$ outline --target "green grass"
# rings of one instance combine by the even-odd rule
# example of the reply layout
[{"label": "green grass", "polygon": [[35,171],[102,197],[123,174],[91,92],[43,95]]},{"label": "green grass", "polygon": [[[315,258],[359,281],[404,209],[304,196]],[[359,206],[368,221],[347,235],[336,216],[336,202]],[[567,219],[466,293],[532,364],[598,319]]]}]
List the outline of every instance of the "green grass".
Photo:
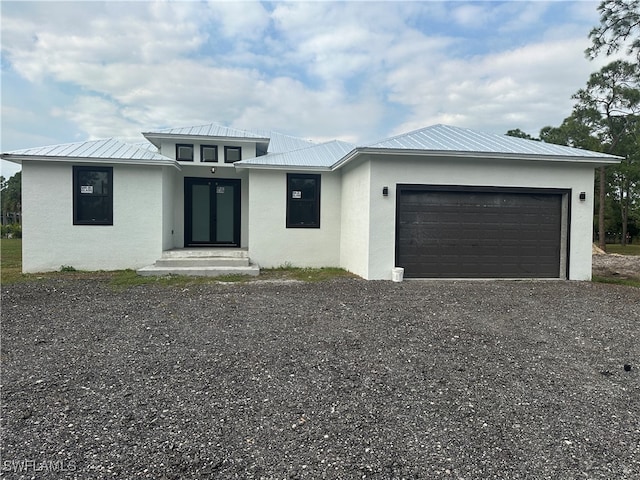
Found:
[{"label": "green grass", "polygon": [[302,268],[285,265],[280,267],[268,269],[261,269],[260,278],[264,279],[285,280],[295,280],[307,282],[315,282],[324,281],[340,277],[345,277],[356,278],[355,275],[341,268],[333,267],[311,268]]},{"label": "green grass", "polygon": [[216,277],[192,277],[172,275],[168,276],[140,276],[133,270],[128,270],[93,272],[78,271],[71,265],[61,265],[60,271],[34,274],[22,274],[21,239],[1,239],[0,271],[2,284],[8,284],[54,277],[77,278],[106,278],[113,289],[124,289],[141,285],[155,285],[184,287],[190,285],[225,282],[226,283],[241,283],[264,280],[295,280],[307,282],[325,281],[338,277],[354,277],[354,275],[340,268],[300,268],[287,265],[272,269],[262,269],[260,275],[256,277],[245,275],[228,275]]},{"label": "green grass", "polygon": [[[124,289],[141,285],[155,284],[155,285],[184,287],[191,285],[222,282],[231,283],[240,283],[264,280],[294,280],[306,282],[319,282],[341,277],[352,277],[356,276],[342,269],[329,267],[321,268],[306,268],[294,267],[288,264],[276,268],[262,269],[258,277],[242,275],[231,275],[216,277],[154,276],[146,277],[140,276],[133,270],[124,270],[108,272],[87,272],[77,271],[69,266],[61,266],[62,271],[37,274],[21,274],[21,239],[1,239],[0,244],[0,268],[2,284],[7,284],[59,276],[86,278],[106,278],[114,289]],[[627,279],[593,276],[593,282],[615,284],[640,288],[640,279]],[[612,253],[620,253],[630,255],[640,255],[640,245],[634,245],[623,247],[619,245],[607,245],[607,252]]]},{"label": "green grass", "polygon": [[609,277],[593,276],[592,279],[593,282],[600,283],[620,285],[633,287],[640,288],[640,278],[634,279],[619,278]]},{"label": "green grass", "polygon": [[619,244],[606,244],[606,253],[612,253],[626,255],[640,255],[640,244],[634,244],[623,246]]},{"label": "green grass", "polygon": [[25,279],[21,272],[22,264],[22,260],[21,247],[22,243],[21,239],[0,239],[0,266],[1,280],[3,284],[8,283],[15,283]]}]

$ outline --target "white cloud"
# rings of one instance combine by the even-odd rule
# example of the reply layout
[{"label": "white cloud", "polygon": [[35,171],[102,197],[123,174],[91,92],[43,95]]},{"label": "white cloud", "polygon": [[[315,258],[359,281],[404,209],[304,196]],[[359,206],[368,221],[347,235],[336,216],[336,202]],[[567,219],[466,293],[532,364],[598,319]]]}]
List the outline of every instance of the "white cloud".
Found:
[{"label": "white cloud", "polygon": [[453,8],[451,17],[454,21],[461,26],[468,28],[481,28],[487,25],[492,16],[490,3],[474,3],[472,4],[462,4]]},{"label": "white cloud", "polygon": [[208,5],[214,18],[220,22],[221,27],[218,33],[230,38],[239,39],[243,38],[258,39],[262,37],[270,22],[270,17],[269,13],[262,4],[256,3],[222,1],[209,1]]},{"label": "white cloud", "polygon": [[551,124],[559,124],[571,111],[573,104],[570,96],[585,83],[594,66],[581,57],[585,42],[576,39],[563,42],[533,44],[505,52],[476,57],[470,61],[448,60],[434,68],[403,69],[391,77],[391,87],[394,91],[393,100],[411,107],[412,113],[409,119],[395,129],[396,134],[435,122],[445,123],[453,119],[460,125],[503,133],[512,128],[519,128],[537,134],[541,127]]},{"label": "white cloud", "polygon": [[[77,90],[76,100],[55,110],[56,118],[72,121],[91,138],[134,135],[141,131],[160,127],[191,125],[219,121],[239,127],[267,127],[302,136],[320,138],[341,137],[355,142],[440,122],[501,132],[518,127],[536,133],[543,125],[560,122],[572,109],[570,95],[583,85],[597,64],[588,64],[581,53],[588,44],[588,9],[576,5],[577,17],[552,26],[542,22],[554,4],[519,2],[495,3],[379,2],[287,2],[264,5],[246,2],[137,2],[124,4],[117,2],[37,3],[3,5],[2,52],[12,68],[28,82],[54,83],[67,91]],[[483,42],[469,41],[468,31],[491,31]],[[500,47],[505,32],[519,42],[507,48]]]}]

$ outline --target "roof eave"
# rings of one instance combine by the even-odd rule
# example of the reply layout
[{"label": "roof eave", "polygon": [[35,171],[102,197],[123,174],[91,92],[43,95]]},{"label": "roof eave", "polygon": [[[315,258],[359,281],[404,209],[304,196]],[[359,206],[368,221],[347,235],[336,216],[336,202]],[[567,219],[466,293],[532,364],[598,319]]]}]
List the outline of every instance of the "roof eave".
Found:
[{"label": "roof eave", "polygon": [[43,161],[48,162],[71,163],[96,164],[102,164],[106,163],[124,165],[149,166],[162,166],[173,167],[180,171],[182,168],[176,161],[169,159],[131,159],[100,157],[93,158],[87,157],[46,156],[40,155],[21,155],[1,154],[0,157],[5,160],[20,164],[24,161]]},{"label": "roof eave", "polygon": [[427,151],[419,149],[395,149],[363,147],[355,150],[333,165],[332,169],[339,168],[360,154],[373,154],[411,156],[436,157],[472,158],[491,159],[497,159],[554,162],[584,163],[591,164],[595,166],[612,165],[620,163],[625,158],[611,155],[604,157],[592,157],[565,155],[554,155],[510,153],[478,152],[457,151],[443,150],[431,150]]},{"label": "roof eave", "polygon": [[251,143],[270,142],[270,138],[264,137],[218,136],[216,136],[167,133],[143,132],[142,135],[155,146],[159,148],[160,144],[159,140],[168,140],[183,139],[195,141],[198,140],[202,141],[221,140],[227,140],[249,142]]},{"label": "roof eave", "polygon": [[332,171],[331,167],[319,166],[297,165],[277,165],[255,164],[248,163],[240,164],[235,163],[234,165],[236,169],[241,169],[270,170],[294,170],[317,171]]}]

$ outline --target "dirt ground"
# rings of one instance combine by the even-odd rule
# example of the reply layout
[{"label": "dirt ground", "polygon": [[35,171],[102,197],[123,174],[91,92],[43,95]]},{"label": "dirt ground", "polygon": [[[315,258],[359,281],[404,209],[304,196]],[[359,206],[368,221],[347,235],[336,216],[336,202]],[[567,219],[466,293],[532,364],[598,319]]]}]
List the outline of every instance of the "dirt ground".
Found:
[{"label": "dirt ground", "polygon": [[369,282],[353,278],[316,283],[211,284],[185,287],[140,286],[114,291],[104,279],[59,278],[2,287],[2,374],[1,449],[3,478],[152,479],[354,479],[640,479],[640,288],[585,282],[531,281]]},{"label": "dirt ground", "polygon": [[620,278],[631,278],[640,279],[640,256],[635,256],[612,254],[607,254],[596,252],[593,256],[593,275],[596,276]]}]

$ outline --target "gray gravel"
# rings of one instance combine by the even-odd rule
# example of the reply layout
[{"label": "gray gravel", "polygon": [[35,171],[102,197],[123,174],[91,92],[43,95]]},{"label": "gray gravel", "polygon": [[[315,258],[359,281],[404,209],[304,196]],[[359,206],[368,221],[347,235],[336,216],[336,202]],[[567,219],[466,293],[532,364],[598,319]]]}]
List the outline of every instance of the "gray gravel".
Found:
[{"label": "gray gravel", "polygon": [[187,287],[140,286],[114,292],[102,279],[59,278],[2,287],[2,474],[4,478],[280,478],[615,479],[640,479],[640,289],[584,282],[370,282],[350,278],[316,284],[286,283],[212,284]]}]

